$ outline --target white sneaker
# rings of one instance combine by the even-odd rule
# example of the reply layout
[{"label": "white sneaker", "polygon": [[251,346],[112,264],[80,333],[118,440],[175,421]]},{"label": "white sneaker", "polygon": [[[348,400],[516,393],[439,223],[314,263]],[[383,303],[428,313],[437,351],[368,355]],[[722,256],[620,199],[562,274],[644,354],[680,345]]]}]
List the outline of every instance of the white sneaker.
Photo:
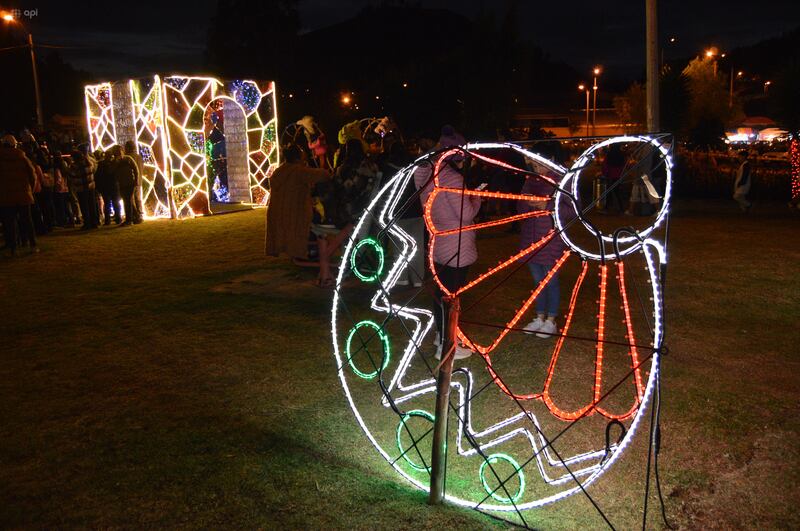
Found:
[{"label": "white sneaker", "polygon": [[405,279],[399,279],[396,281],[396,285],[401,286],[407,286],[409,285],[409,281]]},{"label": "white sneaker", "polygon": [[523,329],[526,334],[532,334],[541,330],[542,326],[544,326],[545,322],[542,318],[537,317],[525,326]]},{"label": "white sneaker", "polygon": [[558,328],[553,320],[546,320],[539,330],[537,331],[536,336],[540,338],[548,338],[552,337],[558,333]]},{"label": "white sneaker", "polygon": [[464,359],[469,357],[472,355],[472,351],[468,348],[457,345],[455,349],[454,358],[456,360],[460,359]]},{"label": "white sneaker", "polygon": [[[468,348],[457,345],[455,349],[454,358],[456,360],[468,358],[472,355],[472,351]],[[440,360],[442,356],[442,345],[439,345],[434,356],[438,360]]]},{"label": "white sneaker", "polygon": [[422,286],[423,284],[423,282],[419,280],[413,280],[412,283],[413,287],[418,288]]}]

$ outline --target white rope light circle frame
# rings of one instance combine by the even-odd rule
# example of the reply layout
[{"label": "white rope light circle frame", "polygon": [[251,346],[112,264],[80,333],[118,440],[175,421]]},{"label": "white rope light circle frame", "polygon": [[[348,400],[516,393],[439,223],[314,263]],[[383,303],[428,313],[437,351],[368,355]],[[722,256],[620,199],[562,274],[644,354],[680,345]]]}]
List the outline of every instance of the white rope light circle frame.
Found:
[{"label": "white rope light circle frame", "polygon": [[[359,425],[377,451],[402,477],[421,490],[428,491],[430,487],[401,466],[405,461],[399,458],[395,459],[382,447],[369,427],[356,404],[347,379],[349,360],[341,350],[337,322],[341,300],[342,283],[348,273],[351,254],[362,239],[357,236],[375,219],[384,228],[393,229],[393,212],[406,183],[429,155],[425,155],[397,173],[374,196],[355,226],[351,237],[347,242],[337,276],[337,287],[333,294],[331,328],[334,356],[336,360],[338,375],[348,402]],[[566,174],[559,185],[565,185],[580,171],[587,155],[604,146],[619,142],[647,142],[657,147],[666,158],[668,177],[664,203],[654,225],[641,234],[643,241],[627,247],[623,255],[640,248],[647,261],[653,307],[653,345],[660,345],[663,336],[662,305],[658,267],[666,261],[665,249],[659,242],[648,237],[663,220],[668,210],[670,168],[671,162],[663,145],[649,138],[628,136],[607,140],[596,145],[582,155],[569,171],[541,156],[517,145],[493,143],[474,143],[463,146],[467,151],[488,149],[509,148],[547,167]],[[651,356],[649,376],[639,406],[622,438],[605,457],[585,474],[580,483],[553,494],[518,504],[480,503],[481,510],[503,512],[532,509],[556,502],[581,491],[596,481],[616,462],[633,439],[653,396],[659,369],[660,357],[657,349]],[[398,307],[383,299],[381,293],[391,293],[404,268],[399,261],[388,267],[382,278],[375,279],[380,287],[371,300],[372,308],[386,313],[393,312],[404,317],[415,319],[418,325],[413,340],[421,340],[432,328],[432,322],[422,323],[424,317],[432,318],[432,314],[426,309]],[[396,403],[435,392],[436,381],[431,378],[405,385],[400,382],[414,352],[414,346],[410,340],[398,362],[400,368],[391,376],[388,391],[402,391],[403,397],[394,399]],[[566,244],[587,260],[599,260],[600,256],[577,247],[565,237],[560,218],[555,215],[556,225]],[[455,505],[476,509],[476,501],[465,499],[446,493],[444,498]],[[409,416],[428,417],[416,408],[405,413],[393,438],[400,447],[400,429]],[[416,252],[422,252],[412,240],[408,241],[402,259],[406,264]],[[484,435],[499,431],[517,418],[512,417],[479,434]],[[454,383],[454,394],[462,403],[465,398],[464,388]],[[575,463],[596,455],[588,453],[568,459],[567,463]],[[556,478],[551,485],[567,483],[570,479]],[[562,194],[558,189],[554,195],[557,206]],[[476,449],[469,449],[461,455],[476,455]],[[467,417],[465,429],[472,430],[471,419]],[[461,429],[457,429],[457,444],[461,444]],[[522,496],[525,484],[521,484],[517,498]],[[532,413],[527,412],[538,428],[538,423]],[[413,470],[425,469],[412,462]],[[387,398],[382,397],[383,406],[388,407]],[[466,370],[470,383],[473,379],[470,371]],[[527,435],[533,443],[536,433]],[[381,342],[389,340],[381,336]],[[493,441],[485,447],[497,444]],[[480,470],[487,465],[485,460]],[[485,481],[481,472],[480,481]],[[497,458],[495,453],[489,458]]]},{"label": "white rope light circle frame", "polygon": [[[672,184],[672,163],[668,148],[656,138],[641,136],[621,136],[607,139],[592,146],[577,159],[558,185],[560,189],[556,192],[554,200],[555,204],[554,215],[556,228],[567,245],[577,253],[589,259],[600,260],[601,255],[583,248],[570,239],[566,231],[562,211],[559,207],[562,201],[568,201],[568,207],[578,218],[584,227],[591,233],[596,236],[596,231],[579,216],[577,203],[573,203],[562,190],[569,189],[573,197],[577,198],[581,171],[590,161],[594,152],[614,144],[635,142],[648,144],[656,148],[664,159],[664,165],[666,173],[666,182],[664,196],[661,206],[652,224],[644,230],[638,232],[638,238],[633,236],[621,236],[617,238],[621,257],[632,253],[641,248],[643,240],[649,237],[652,232],[661,226],[668,213]],[[603,234],[602,239],[604,243],[612,244],[614,240],[611,236]],[[616,260],[616,255],[611,253],[606,253],[606,260]]]}]

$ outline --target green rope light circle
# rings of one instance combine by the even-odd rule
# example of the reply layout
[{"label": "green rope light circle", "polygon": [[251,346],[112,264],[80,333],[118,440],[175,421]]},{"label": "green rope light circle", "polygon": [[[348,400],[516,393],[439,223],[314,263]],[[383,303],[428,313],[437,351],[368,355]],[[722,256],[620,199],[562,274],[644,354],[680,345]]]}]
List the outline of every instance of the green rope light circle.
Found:
[{"label": "green rope light circle", "polygon": [[401,442],[401,434],[407,420],[413,416],[424,418],[428,420],[432,423],[434,422],[434,416],[426,411],[422,410],[410,410],[401,417],[401,421],[398,425],[397,431],[396,442],[398,449],[401,453],[404,460],[414,469],[420,471],[430,471],[430,467],[421,466],[415,463],[408,457],[408,453],[403,448]]},{"label": "green rope light circle", "polygon": [[370,373],[365,373],[359,370],[355,365],[352,359],[351,344],[352,340],[359,328],[366,327],[374,329],[377,333],[382,345],[382,364],[380,371],[385,369],[388,365],[390,358],[390,346],[388,336],[380,326],[373,321],[365,320],[356,324],[350,331],[346,341],[346,355],[349,363],[354,373],[358,376],[365,379],[370,380],[376,377],[379,371],[376,370]]},{"label": "green rope light circle", "polygon": [[[351,269],[357,278],[364,282],[374,282],[381,276],[384,266],[384,251],[381,245],[373,238],[369,237],[361,240],[354,247],[350,257],[350,261]],[[357,268],[356,260],[359,250],[366,245],[373,247],[378,259],[378,264],[375,272],[369,276],[364,274]]]},{"label": "green rope light circle", "polygon": [[[494,499],[502,503],[516,503],[523,495],[525,487],[525,481],[523,472],[516,461],[506,454],[499,453],[488,456],[481,466],[479,472],[480,478],[485,491]],[[503,489],[491,489],[485,477],[485,470],[487,465],[495,463],[501,461],[505,461],[512,465],[519,475],[519,486],[517,491],[510,499],[499,494],[498,491]]]}]

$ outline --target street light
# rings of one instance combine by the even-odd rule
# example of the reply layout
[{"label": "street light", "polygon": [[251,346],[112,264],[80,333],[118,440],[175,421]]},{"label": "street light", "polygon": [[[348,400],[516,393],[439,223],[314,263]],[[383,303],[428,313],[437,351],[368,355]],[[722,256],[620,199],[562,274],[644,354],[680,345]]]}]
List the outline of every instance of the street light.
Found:
[{"label": "street light", "polygon": [[[33,80],[34,84],[37,121],[37,125],[41,128],[43,128],[43,117],[41,103],[39,83],[32,34],[28,31],[27,36],[28,46],[30,50]],[[6,12],[2,14],[2,19],[9,24],[14,23],[19,24],[23,31],[26,31],[24,25],[10,13]]]},{"label": "street light", "polygon": [[585,91],[586,101],[585,109],[586,121],[586,135],[589,136],[589,91],[583,83],[578,86],[578,91]]},{"label": "street light", "polygon": [[771,84],[771,80],[770,82],[769,80],[764,82],[764,93],[765,95],[768,93],[768,89]]},{"label": "street light", "polygon": [[601,71],[601,66],[596,66],[593,70],[594,77],[593,80],[593,105],[592,126],[594,130],[596,127],[596,121],[597,99],[597,94],[598,90],[597,79]]},{"label": "street light", "polygon": [[[719,52],[716,47],[711,47],[705,51],[705,55],[707,59],[713,60]],[[714,75],[716,78],[718,65],[715,59],[713,63],[713,69]],[[725,57],[724,52],[720,57]]]}]

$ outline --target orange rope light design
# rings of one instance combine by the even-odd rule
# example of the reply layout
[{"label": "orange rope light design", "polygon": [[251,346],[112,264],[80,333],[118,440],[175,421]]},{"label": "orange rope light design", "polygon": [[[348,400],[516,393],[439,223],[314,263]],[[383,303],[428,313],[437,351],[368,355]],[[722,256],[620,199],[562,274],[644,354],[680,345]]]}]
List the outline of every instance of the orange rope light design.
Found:
[{"label": "orange rope light design", "polygon": [[533,303],[544,288],[570,255],[570,251],[566,251],[544,278],[533,291],[496,339],[488,346],[482,346],[474,342],[458,328],[458,334],[460,339],[471,348],[480,353],[486,361],[487,369],[495,383],[508,395],[519,400],[540,399],[543,393],[521,394],[514,394],[502,382],[493,368],[490,354],[499,344],[506,335],[514,328],[521,318]]},{"label": "orange rope light design", "polygon": [[[561,409],[555,404],[550,395],[550,389],[557,361],[572,320],[578,295],[588,270],[588,262],[584,261],[582,269],[580,274],[573,289],[566,321],[553,353],[549,367],[543,391],[541,395],[542,400],[553,415],[562,420],[574,420],[584,415],[594,405],[595,401],[594,396],[591,403],[576,411],[572,412],[567,412]],[[594,370],[597,371],[597,365]]]},{"label": "orange rope light design", "polygon": [[[534,201],[548,201],[550,197],[482,191],[445,187],[440,186],[439,175],[443,162],[450,156],[461,152],[461,149],[451,149],[442,153],[435,163],[433,171],[433,189],[425,202],[423,217],[431,237],[428,250],[428,261],[435,281],[442,292],[448,296],[457,295],[469,289],[520,258],[540,248],[550,240],[556,232],[552,231],[543,238],[477,278],[453,294],[442,284],[435,272],[436,268],[433,256],[437,236],[450,235],[504,223],[508,221],[503,220],[481,223],[455,229],[441,231],[436,228],[432,219],[432,209],[434,201],[439,193],[452,193],[467,196]],[[542,214],[535,215],[545,215],[551,213],[544,210]],[[478,157],[489,161],[493,160],[483,157]],[[471,153],[474,157],[479,155]]]},{"label": "orange rope light design", "polygon": [[602,263],[599,268],[600,272],[599,301],[597,333],[594,392],[594,402],[598,401],[601,395],[602,379],[602,370],[605,334],[605,319],[607,288],[607,272],[608,266]]},{"label": "orange rope light design", "polygon": [[[504,162],[484,156],[474,152],[469,152],[471,156],[488,163],[494,165],[507,169],[520,173],[531,173]],[[545,180],[556,187],[557,185],[556,181],[547,176],[543,175],[537,173],[536,175],[541,178]]]},{"label": "orange rope light design", "polygon": [[570,251],[566,250],[543,279],[531,293],[525,301],[495,340],[489,346],[483,346],[469,340],[469,344],[485,357],[496,348],[509,331],[515,327],[518,322],[527,311],[550,280],[558,271],[570,255]]},{"label": "orange rope light design", "polygon": [[525,200],[530,201],[548,201],[553,198],[550,196],[538,196],[523,194],[518,194],[502,192],[497,192],[482,190],[474,190],[465,188],[439,187],[437,186],[437,192],[441,192],[452,193],[467,196],[495,199]]},{"label": "orange rope light design", "polygon": [[[574,411],[566,411],[558,407],[551,396],[550,389],[558,359],[571,325],[579,293],[588,271],[588,262],[582,259],[582,267],[571,294],[566,320],[552,353],[543,389],[538,393],[515,394],[502,382],[492,365],[491,354],[526,313],[547,284],[572,254],[567,249],[515,313],[495,339],[489,345],[480,345],[467,336],[459,327],[456,332],[460,340],[483,357],[490,375],[497,386],[507,395],[518,400],[541,400],[555,417],[565,421],[572,421],[596,412],[607,418],[621,421],[630,418],[640,406],[644,390],[625,283],[624,268],[622,261],[617,261],[617,278],[621,296],[630,358],[634,376],[635,390],[634,402],[630,409],[622,414],[614,414],[598,405],[602,397],[602,381],[605,338],[608,267],[605,263],[599,266],[599,292],[593,387],[592,399],[588,404]],[[444,159],[462,150],[452,149],[441,154],[434,167],[434,186],[424,205],[424,218],[431,237],[428,252],[428,259],[435,281],[442,292],[449,296],[457,296],[467,291],[496,273],[543,247],[556,236],[555,230],[550,230],[544,237],[485,272],[452,294],[442,283],[437,275],[433,257],[436,237],[452,235],[499,225],[519,220],[552,214],[546,209],[511,216],[498,220],[464,226],[455,229],[439,230],[435,227],[432,217],[432,205],[439,193],[450,193],[481,197],[533,201],[548,201],[550,197],[469,190],[458,188],[440,187],[438,175]],[[512,166],[471,152],[474,157],[507,169],[522,171]]]},{"label": "orange rope light design", "polygon": [[538,217],[550,215],[551,211],[545,210],[537,210],[529,212],[514,215],[497,220],[494,220],[470,225],[455,229],[440,231],[435,234],[438,236],[445,236],[458,233],[459,232],[464,232],[497,226],[528,218]]}]

